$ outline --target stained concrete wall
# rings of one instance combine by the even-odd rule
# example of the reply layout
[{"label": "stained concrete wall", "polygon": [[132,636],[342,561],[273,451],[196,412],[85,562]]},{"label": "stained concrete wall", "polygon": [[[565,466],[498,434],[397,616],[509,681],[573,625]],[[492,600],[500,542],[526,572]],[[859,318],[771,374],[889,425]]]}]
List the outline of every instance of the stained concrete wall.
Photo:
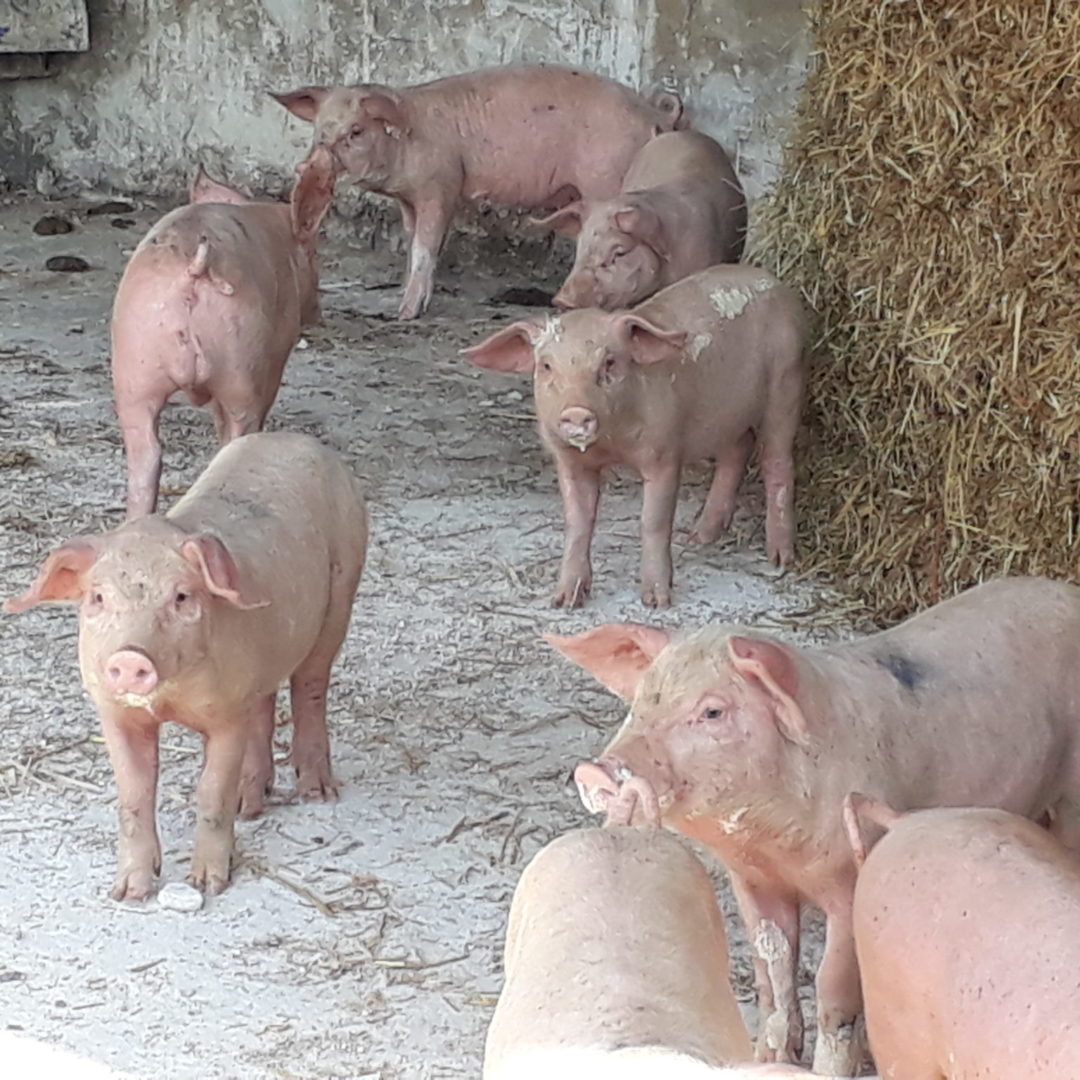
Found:
[{"label": "stained concrete wall", "polygon": [[196,162],[257,190],[281,191],[307,146],[311,129],[286,114],[264,91],[307,83],[379,81],[400,85],[506,61],[549,61],[583,65],[650,92],[662,84],[678,90],[693,109],[697,125],[719,138],[735,157],[751,198],[776,174],[779,135],[792,109],[807,61],[809,44],[801,0],[89,0],[91,48],[86,54],[53,56],[51,77],[0,82],[0,179],[53,194],[88,187],[123,192],[178,193]]}]

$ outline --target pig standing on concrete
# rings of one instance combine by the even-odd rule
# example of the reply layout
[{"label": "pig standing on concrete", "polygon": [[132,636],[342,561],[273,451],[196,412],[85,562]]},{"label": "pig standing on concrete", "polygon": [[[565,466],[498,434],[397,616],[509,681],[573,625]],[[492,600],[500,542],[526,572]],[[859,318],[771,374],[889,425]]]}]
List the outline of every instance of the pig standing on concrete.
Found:
[{"label": "pig standing on concrete", "polygon": [[[1063,1080],[1080,1077],[1080,867],[1075,856],[1035,824],[996,809],[936,809],[901,815],[856,795],[845,804],[845,817],[860,870],[854,896],[854,933],[862,980],[870,1045],[881,1075],[898,1080]],[[865,830],[884,826],[888,831],[866,858]]]},{"label": "pig standing on concrete", "polygon": [[608,625],[571,637],[548,637],[552,645],[633,704],[623,726],[596,763],[579,765],[575,777],[586,806],[600,812],[629,777],[643,778],[655,789],[664,823],[707,844],[727,864],[752,945],[763,1024],[758,1055],[797,1062],[803,1037],[797,990],[800,902],[811,901],[827,919],[825,951],[817,979],[818,1025],[814,1071],[833,1075],[853,1073],[864,1055],[859,977],[852,932],[852,899],[856,872],[840,815],[843,798],[857,789],[904,809],[962,804],[996,806],[1038,821],[1048,814],[1053,832],[1075,851],[1080,844],[1080,589],[1042,578],[992,580],[888,630],[851,643],[807,650],[732,627],[709,627],[672,640],[666,631],[637,625]]},{"label": "pig standing on concrete", "polygon": [[608,310],[633,306],[662,288],[716,264],[739,262],[742,254],[747,224],[747,203],[741,187],[724,149],[708,135],[693,131],[676,131],[657,135],[639,151],[623,181],[621,193],[613,198],[571,203],[536,224],[547,225],[577,239],[577,255],[571,272],[553,302],[563,308],[598,307]]},{"label": "pig standing on concrete", "polygon": [[502,372],[533,372],[540,437],[555,458],[566,521],[565,547],[554,606],[579,607],[593,584],[590,553],[603,469],[615,464],[629,465],[642,476],[642,600],[649,607],[667,607],[672,599],[671,539],[682,466],[706,458],[715,459],[715,476],[689,539],[700,544],[714,541],[732,521],[738,487],[756,441],[766,490],[766,549],[772,562],[785,566],[793,557],[793,446],[801,408],[805,327],[801,307],[794,293],[759,268],[727,265],[714,267],[672,285],[630,311],[575,310],[554,318],[515,322],[462,353],[475,364]]},{"label": "pig standing on concrete", "polygon": [[675,94],[658,94],[652,103],[615,81],[582,71],[554,66],[511,66],[486,69],[397,90],[376,84],[331,88],[314,86],[272,96],[289,110],[316,127],[312,156],[329,150],[338,165],[367,190],[396,199],[409,246],[408,269],[400,317],[413,319],[428,308],[437,260],[454,214],[463,201],[529,209],[555,208],[574,198],[602,199],[615,195],[635,154],[654,134],[682,126],[682,103]]},{"label": "pig standing on concrete", "polygon": [[219,442],[260,430],[277,394],[285,364],[305,325],[316,322],[319,315],[315,245],[319,225],[332,197],[335,174],[329,153],[323,152],[307,160],[288,203],[257,202],[198,171],[190,190],[191,203],[164,216],[143,239],[128,263],[116,294],[112,322],[112,370],[116,408],[125,444],[128,470],[127,516],[155,512],[162,461],[158,430],[160,413],[171,396],[182,390],[194,405],[211,405]]},{"label": "pig standing on concrete", "polygon": [[339,458],[308,435],[274,433],[243,436],[221,449],[199,479],[168,514],[141,517],[105,534],[72,538],[49,555],[27,594],[5,606],[17,612],[47,601],[80,602],[79,656],[83,683],[98,709],[117,782],[120,826],[119,868],[113,898],[142,899],[149,895],[162,861],[155,823],[159,726],[170,720],[202,733],[206,756],[197,794],[197,828],[189,882],[215,894],[229,881],[235,815],[257,816],[274,779],[272,751],[276,692],[283,680],[290,679],[294,730],[292,757],[302,798],[336,798],[325,718],[330,669],[345,635],[366,552],[367,514],[357,483]]},{"label": "pig standing on concrete", "polygon": [[751,1061],[751,1044],[729,982],[727,940],[711,882],[700,862],[673,837],[657,828],[613,827],[573,831],[558,838],[536,855],[521,877],[511,905],[504,957],[505,983],[487,1035],[483,1080],[628,1080],[664,1077],[673,1080],[806,1076],[801,1070],[767,1070],[739,1064]]}]

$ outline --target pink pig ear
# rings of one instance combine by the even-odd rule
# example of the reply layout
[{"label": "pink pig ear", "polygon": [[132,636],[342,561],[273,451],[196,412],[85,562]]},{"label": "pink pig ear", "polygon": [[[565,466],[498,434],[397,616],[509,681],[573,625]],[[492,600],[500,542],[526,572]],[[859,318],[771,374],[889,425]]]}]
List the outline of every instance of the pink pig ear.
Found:
[{"label": "pink pig ear", "polygon": [[632,699],[642,677],[655,658],[671,640],[668,631],[639,624],[622,624],[606,624],[580,634],[569,636],[545,634],[543,639],[572,661],[587,670],[602,684],[626,700]]},{"label": "pink pig ear", "polygon": [[185,540],[180,547],[180,553],[184,559],[201,570],[206,587],[213,595],[221,597],[240,609],[249,610],[268,606],[270,601],[253,599],[245,595],[239,584],[239,573],[234,560],[224,543],[215,536],[203,534]]},{"label": "pink pig ear", "polygon": [[20,597],[10,599],[3,605],[6,611],[18,613],[45,602],[80,602],[84,590],[82,578],[98,558],[99,552],[95,537],[77,537],[67,541],[48,555],[29,589]]},{"label": "pink pig ear", "polygon": [[581,200],[576,200],[542,218],[529,217],[529,225],[538,229],[550,229],[563,235],[573,238],[579,234],[586,214],[585,203]]},{"label": "pink pig ear", "polygon": [[306,243],[314,238],[333,198],[334,188],[338,174],[332,154],[324,147],[318,147],[296,168],[300,175],[290,195],[291,218],[294,233],[299,240]]},{"label": "pink pig ear", "polygon": [[669,256],[659,217],[653,209],[645,206],[628,206],[615,212],[614,219],[616,227],[622,232],[636,241],[644,244],[653,250],[660,258],[665,259]]},{"label": "pink pig ear", "polygon": [[202,203],[209,202],[242,205],[252,201],[248,195],[213,179],[200,164],[189,185],[189,202],[194,203]]},{"label": "pink pig ear", "polygon": [[533,370],[535,363],[533,347],[540,330],[538,323],[527,320],[522,320],[509,325],[476,345],[460,350],[460,354],[478,366],[497,371],[527,373]]},{"label": "pink pig ear", "polygon": [[371,119],[382,122],[391,136],[398,138],[410,134],[411,128],[404,104],[390,96],[388,92],[363,97],[361,104],[362,109]]},{"label": "pink pig ear", "polygon": [[310,86],[283,93],[269,92],[271,96],[296,116],[309,122],[314,122],[317,114],[322,104],[329,93],[329,89],[321,86]]},{"label": "pink pig ear", "polygon": [[805,747],[810,744],[810,734],[804,713],[796,699],[799,683],[795,657],[784,645],[766,639],[732,636],[726,641],[733,669],[747,679],[758,683],[771,697],[775,706],[778,724],[782,735],[791,742]]},{"label": "pink pig ear", "polygon": [[673,331],[664,329],[640,315],[629,312],[613,316],[615,334],[625,342],[635,363],[644,365],[679,358],[688,335],[682,331]]}]

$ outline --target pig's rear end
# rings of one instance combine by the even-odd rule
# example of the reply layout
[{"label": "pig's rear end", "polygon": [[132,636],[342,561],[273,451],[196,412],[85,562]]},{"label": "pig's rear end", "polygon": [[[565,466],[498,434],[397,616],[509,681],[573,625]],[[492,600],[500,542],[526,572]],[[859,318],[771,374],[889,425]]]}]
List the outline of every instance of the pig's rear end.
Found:
[{"label": "pig's rear end", "polygon": [[[505,956],[506,981],[487,1036],[484,1078],[495,1080],[545,1075],[538,1062],[563,1060],[571,1077],[569,1062],[630,1061],[648,1051],[687,1067],[713,1067],[751,1059],[749,1038],[730,987],[725,929],[709,878],[700,863],[675,838],[657,829],[615,828],[573,831],[550,844],[528,865],[517,888],[510,913]],[[581,1076],[609,1075],[593,1067]]]}]

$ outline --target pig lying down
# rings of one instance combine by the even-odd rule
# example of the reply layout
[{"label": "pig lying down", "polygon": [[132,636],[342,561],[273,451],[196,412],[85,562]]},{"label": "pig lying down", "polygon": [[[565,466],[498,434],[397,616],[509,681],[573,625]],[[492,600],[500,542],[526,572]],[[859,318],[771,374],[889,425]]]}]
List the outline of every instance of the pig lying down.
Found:
[{"label": "pig lying down", "polygon": [[1034,824],[1003,811],[982,809],[928,810],[898,816],[885,806],[853,795],[844,810],[857,860],[864,859],[868,831],[888,830],[865,859],[854,892],[854,933],[862,977],[870,1045],[882,1076],[904,1080],[1067,1080],[1080,1077],[1080,868],[1075,855]]},{"label": "pig lying down", "polygon": [[274,433],[243,436],[221,449],[197,481],[168,514],[141,517],[105,534],[72,538],[49,555],[27,594],[5,606],[15,612],[49,601],[79,603],[79,655],[83,684],[98,709],[117,784],[120,828],[118,871],[113,898],[142,899],[150,894],[162,861],[155,823],[159,725],[177,721],[203,735],[205,758],[197,793],[197,826],[189,882],[214,894],[230,879],[234,817],[260,814],[275,773],[272,755],[276,692],[283,680],[290,680],[294,733],[292,755],[301,798],[336,798],[325,718],[329,674],[346,632],[366,553],[367,523],[364,503],[356,481],[338,457],[309,436]]},{"label": "pig lying down", "polygon": [[597,813],[614,801],[627,777],[643,779],[655,790],[663,823],[707,844],[727,865],[752,948],[763,1025],[758,1038],[758,1057],[798,1061],[802,1043],[802,1019],[797,997],[800,903],[809,902],[824,912],[827,924],[825,951],[817,977],[818,1026],[814,1071],[834,1075],[855,1073],[864,1055],[861,992],[851,924],[855,869],[840,813],[844,797],[859,790],[903,809],[966,805],[995,806],[1035,820],[1049,819],[1051,831],[1076,853],[1080,845],[1080,588],[1035,577],[994,580],[946,601],[890,630],[849,643],[807,650],[737,627],[710,627],[673,638],[666,631],[638,625],[607,625],[576,636],[547,638],[558,649],[632,704],[625,723],[596,762],[580,765],[575,775],[585,805]]},{"label": "pig lying down", "polygon": [[714,541],[732,522],[737,492],[753,448],[758,446],[766,494],[766,549],[773,563],[786,566],[794,555],[794,440],[799,420],[803,385],[804,317],[795,294],[759,268],[716,265],[665,289],[630,311],[573,310],[557,317],[516,322],[462,353],[474,363],[497,371],[533,373],[540,437],[555,459],[565,516],[565,545],[554,606],[579,607],[592,588],[591,547],[603,470],[612,465],[629,465],[643,478],[641,596],[647,607],[667,607],[672,600],[671,540],[682,466],[707,458],[716,461],[713,481],[689,539],[702,544]]},{"label": "pig lying down", "polygon": [[483,1080],[728,1080],[809,1076],[800,1069],[751,1066],[751,1045],[729,982],[727,939],[712,885],[700,862],[669,834],[654,828],[609,827],[574,831],[561,836],[537,854],[522,875],[511,905],[504,958],[505,982],[487,1035]]},{"label": "pig lying down", "polygon": [[624,179],[621,193],[613,198],[572,203],[539,222],[577,239],[577,253],[572,271],[553,301],[563,308],[598,307],[609,310],[631,306],[683,278],[717,264],[740,261],[747,227],[747,200],[723,147],[707,135],[693,131],[678,131],[657,135],[639,151]]},{"label": "pig lying down", "polygon": [[258,202],[207,177],[200,169],[190,188],[191,203],[164,216],[141,241],[127,265],[115,299],[112,322],[112,371],[116,409],[124,440],[128,469],[127,511],[130,517],[154,512],[163,457],[158,435],[159,416],[169,398],[182,390],[194,405],[211,405],[220,443],[261,428],[276,396],[285,364],[305,325],[317,321],[319,313],[315,245],[319,225],[331,199],[335,174],[328,153],[310,157],[287,203]]},{"label": "pig lying down", "polygon": [[372,84],[332,88],[312,86],[273,96],[296,116],[316,125],[310,160],[325,151],[365,189],[397,200],[409,249],[407,276],[399,315],[407,319],[420,315],[430,303],[437,260],[455,212],[463,202],[529,209],[553,209],[576,197],[603,199],[615,195],[635,154],[654,134],[682,126],[682,103],[675,94],[660,94],[653,103],[610,79],[582,71],[553,66],[511,66],[486,69],[401,89]]}]

